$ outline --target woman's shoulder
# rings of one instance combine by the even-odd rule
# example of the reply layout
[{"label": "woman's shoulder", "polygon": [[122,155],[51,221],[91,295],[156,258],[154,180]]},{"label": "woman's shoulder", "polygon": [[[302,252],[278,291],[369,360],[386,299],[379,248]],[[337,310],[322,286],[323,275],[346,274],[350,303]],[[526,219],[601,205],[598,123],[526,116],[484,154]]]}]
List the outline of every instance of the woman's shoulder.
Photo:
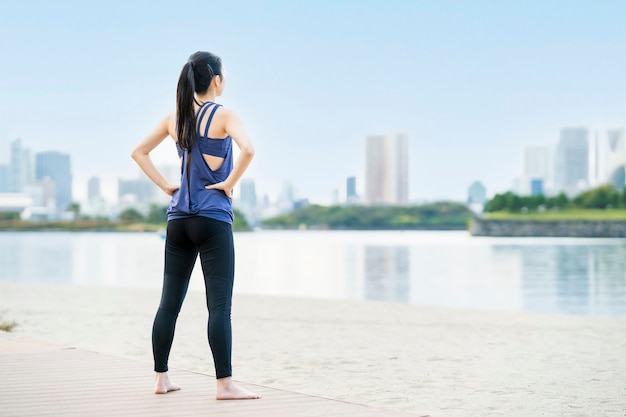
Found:
[{"label": "woman's shoulder", "polygon": [[224,126],[239,118],[238,114],[231,108],[220,104],[217,108],[214,116],[214,120],[220,125]]},{"label": "woman's shoulder", "polygon": [[176,118],[177,114],[175,109],[173,111],[169,113],[164,117],[163,122],[167,128],[169,135],[175,140],[177,139],[176,132]]},{"label": "woman's shoulder", "polygon": [[240,123],[241,121],[240,117],[238,112],[229,107],[227,107],[220,105],[216,112],[215,116],[223,123],[227,124],[234,123]]},{"label": "woman's shoulder", "polygon": [[229,117],[236,114],[232,108],[230,108],[218,103],[215,104],[217,104],[216,115],[219,114],[223,117]]}]

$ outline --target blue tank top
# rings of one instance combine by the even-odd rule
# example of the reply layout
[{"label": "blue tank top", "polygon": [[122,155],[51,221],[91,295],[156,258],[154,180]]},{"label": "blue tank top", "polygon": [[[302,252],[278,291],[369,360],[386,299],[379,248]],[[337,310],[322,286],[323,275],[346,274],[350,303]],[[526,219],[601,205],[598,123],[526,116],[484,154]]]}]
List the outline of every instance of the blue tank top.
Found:
[{"label": "blue tank top", "polygon": [[[178,155],[182,158],[180,187],[173,195],[167,211],[168,220],[176,219],[194,216],[203,216],[230,223],[234,220],[232,201],[222,190],[206,189],[205,186],[222,182],[227,178],[233,168],[232,147],[232,140],[230,135],[223,139],[208,138],[209,127],[216,110],[221,105],[211,102],[206,102],[198,109],[197,118],[196,139],[190,150],[183,150],[177,142]],[[203,154],[224,158],[222,165],[216,170],[212,170],[204,159]],[[209,109],[211,109],[203,134],[200,133],[200,127],[203,119]]]}]

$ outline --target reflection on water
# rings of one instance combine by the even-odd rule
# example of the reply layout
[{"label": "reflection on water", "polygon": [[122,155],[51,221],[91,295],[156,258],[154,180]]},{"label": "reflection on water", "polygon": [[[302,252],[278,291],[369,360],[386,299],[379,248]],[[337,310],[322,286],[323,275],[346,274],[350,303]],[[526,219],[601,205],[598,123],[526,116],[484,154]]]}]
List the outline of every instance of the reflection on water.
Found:
[{"label": "reflection on water", "polygon": [[611,314],[626,315],[626,245],[579,245],[523,246],[518,248],[522,256],[522,286],[525,309],[535,311],[558,311],[577,314]]},{"label": "reflection on water", "polygon": [[[236,256],[236,272],[235,291],[241,293],[405,302],[420,305],[619,316],[626,316],[626,240],[615,239],[473,238],[464,232],[443,232],[421,231],[410,232],[275,231],[235,234]],[[6,281],[147,287],[161,287],[164,241],[157,234],[121,233],[0,232],[0,280]],[[203,290],[201,271],[198,266],[192,275],[191,290]]]},{"label": "reflection on water", "polygon": [[371,300],[409,302],[410,283],[409,246],[364,246],[364,283],[365,289],[364,294],[366,299]]}]

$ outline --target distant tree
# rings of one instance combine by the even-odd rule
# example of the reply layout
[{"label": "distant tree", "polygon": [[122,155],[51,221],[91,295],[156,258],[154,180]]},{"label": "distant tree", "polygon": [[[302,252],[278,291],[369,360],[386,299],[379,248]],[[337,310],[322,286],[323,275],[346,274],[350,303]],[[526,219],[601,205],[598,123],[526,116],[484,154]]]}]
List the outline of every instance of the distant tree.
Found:
[{"label": "distant tree", "polygon": [[247,222],[245,217],[239,210],[235,209],[233,209],[234,215],[234,221],[232,226],[234,231],[245,231],[252,230],[250,226]]},{"label": "distant tree", "polygon": [[19,220],[20,218],[20,213],[18,212],[0,212],[0,220]]},{"label": "distant tree", "polygon": [[484,211],[489,212],[506,211],[514,213],[518,213],[524,211],[535,211],[541,208],[567,208],[570,203],[566,194],[562,193],[555,197],[548,198],[543,195],[521,196],[515,194],[510,191],[502,194],[497,194],[485,204]]},{"label": "distant tree", "polygon": [[121,212],[119,217],[122,221],[131,223],[132,222],[140,222],[144,220],[143,216],[140,212],[133,208],[127,208]]},{"label": "distant tree", "polygon": [[146,217],[146,222],[156,224],[167,223],[167,206],[161,206],[154,203],[150,205],[149,211]]},{"label": "distant tree", "polygon": [[546,202],[546,197],[542,194],[538,194],[540,195],[536,195],[527,197],[526,206],[529,210],[537,210],[540,206],[544,206]]},{"label": "distant tree", "polygon": [[80,217],[80,213],[81,209],[80,204],[76,202],[72,202],[72,203],[68,205],[67,210],[73,213],[75,219],[79,219]]},{"label": "distant tree", "polygon": [[514,212],[520,212],[523,207],[525,207],[524,202],[524,200],[519,196],[515,194],[511,193],[509,194],[508,203],[508,207],[509,211]]},{"label": "distant tree", "polygon": [[418,206],[323,206],[312,204],[293,211],[289,213],[264,220],[263,225],[269,227],[295,228],[301,225],[309,227],[339,229],[409,229],[413,228],[447,226],[461,227],[466,225],[471,215],[470,210],[462,204],[445,202],[440,202]]},{"label": "distant tree", "polygon": [[484,211],[487,212],[504,211],[515,212],[519,212],[523,207],[527,207],[528,203],[525,199],[509,191],[503,194],[498,194],[485,205]]},{"label": "distant tree", "polygon": [[619,191],[612,185],[605,185],[585,191],[574,198],[573,201],[574,206],[578,208],[593,209],[597,209],[616,208],[620,206],[621,202],[621,196]]},{"label": "distant tree", "polygon": [[484,209],[485,212],[493,212],[507,210],[508,208],[506,205],[506,199],[505,194],[497,194],[485,204]]},{"label": "distant tree", "polygon": [[530,196],[519,196],[511,192],[507,192],[502,194],[497,194],[485,204],[484,211],[488,212],[507,211],[515,213],[547,209],[567,210],[572,208],[589,209],[626,208],[626,186],[621,192],[612,185],[602,185],[585,191],[571,199],[564,192],[552,197],[546,197],[542,195]]},{"label": "distant tree", "polygon": [[556,196],[547,199],[546,203],[546,207],[552,209],[558,209],[562,210],[571,207],[570,200],[567,195],[563,191]]}]

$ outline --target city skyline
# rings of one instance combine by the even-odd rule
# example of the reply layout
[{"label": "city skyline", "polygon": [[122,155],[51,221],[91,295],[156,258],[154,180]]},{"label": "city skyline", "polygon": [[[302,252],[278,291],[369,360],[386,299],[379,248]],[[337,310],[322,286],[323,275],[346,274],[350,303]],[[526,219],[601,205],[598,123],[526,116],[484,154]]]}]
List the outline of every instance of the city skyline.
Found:
[{"label": "city skyline", "polygon": [[[555,143],[562,127],[615,128],[626,124],[626,55],[626,31],[622,30],[626,4],[615,0],[573,4],[568,1],[511,3],[477,2],[342,1],[336,2],[241,1],[208,3],[191,0],[184,8],[173,2],[81,2],[64,0],[31,4],[14,2],[3,7],[5,21],[0,29],[0,83],[3,93],[0,97],[0,150],[19,136],[38,152],[53,149],[72,155],[78,195],[86,195],[86,179],[94,175],[102,179],[102,192],[108,194],[119,178],[133,178],[139,171],[129,155],[133,147],[173,108],[176,83],[182,65],[195,50],[210,50],[222,56],[226,68],[227,88],[219,101],[240,113],[258,151],[247,175],[257,180],[257,194],[278,195],[286,178],[296,184],[296,193],[318,203],[328,203],[334,190],[344,190],[345,177],[356,176],[360,194],[364,183],[362,138],[368,134],[407,133],[411,160],[409,200],[465,200],[469,183],[479,179],[491,194],[506,191],[522,170],[524,146]],[[168,140],[155,152],[155,161],[161,165],[175,158],[174,145]],[[200,13],[190,15],[185,10],[210,10],[210,22]]]},{"label": "city skyline", "polygon": [[[571,196],[594,186],[610,183],[619,188],[626,186],[626,128],[601,130],[584,127],[566,127],[561,129],[558,141],[552,145],[526,146],[523,155],[524,164],[520,182],[509,190],[521,195],[555,195],[562,190]],[[87,196],[72,196],[71,155],[56,151],[34,152],[18,138],[10,144],[11,164],[0,164],[0,192],[14,192],[20,190],[30,195],[36,201],[46,201],[51,198],[57,199],[57,210],[73,201],[101,213],[106,207],[101,204],[113,204],[121,208],[139,205],[145,208],[151,203],[166,204],[169,200],[139,169],[136,176],[117,179],[115,198],[102,195],[100,178],[93,176],[86,179]],[[366,178],[359,181],[356,176],[346,177],[345,195],[340,198],[338,189],[331,190],[334,194],[332,204],[411,204],[420,202],[407,200],[407,170],[409,166],[406,137],[401,134],[383,136],[370,134],[364,138]],[[280,194],[272,196],[265,194],[257,196],[255,178],[244,177],[238,185],[239,191],[235,199],[239,208],[247,212],[247,217],[257,220],[267,213],[277,214],[310,202],[306,195],[297,195],[295,191],[297,184],[284,180]],[[488,200],[487,191],[482,181],[476,180],[469,186],[465,199],[456,201],[474,203],[473,209],[477,209],[476,202]],[[179,170],[178,165],[157,166],[170,181],[176,181]],[[356,183],[364,181],[365,192],[358,193]],[[88,198],[92,194],[98,198]]]}]

